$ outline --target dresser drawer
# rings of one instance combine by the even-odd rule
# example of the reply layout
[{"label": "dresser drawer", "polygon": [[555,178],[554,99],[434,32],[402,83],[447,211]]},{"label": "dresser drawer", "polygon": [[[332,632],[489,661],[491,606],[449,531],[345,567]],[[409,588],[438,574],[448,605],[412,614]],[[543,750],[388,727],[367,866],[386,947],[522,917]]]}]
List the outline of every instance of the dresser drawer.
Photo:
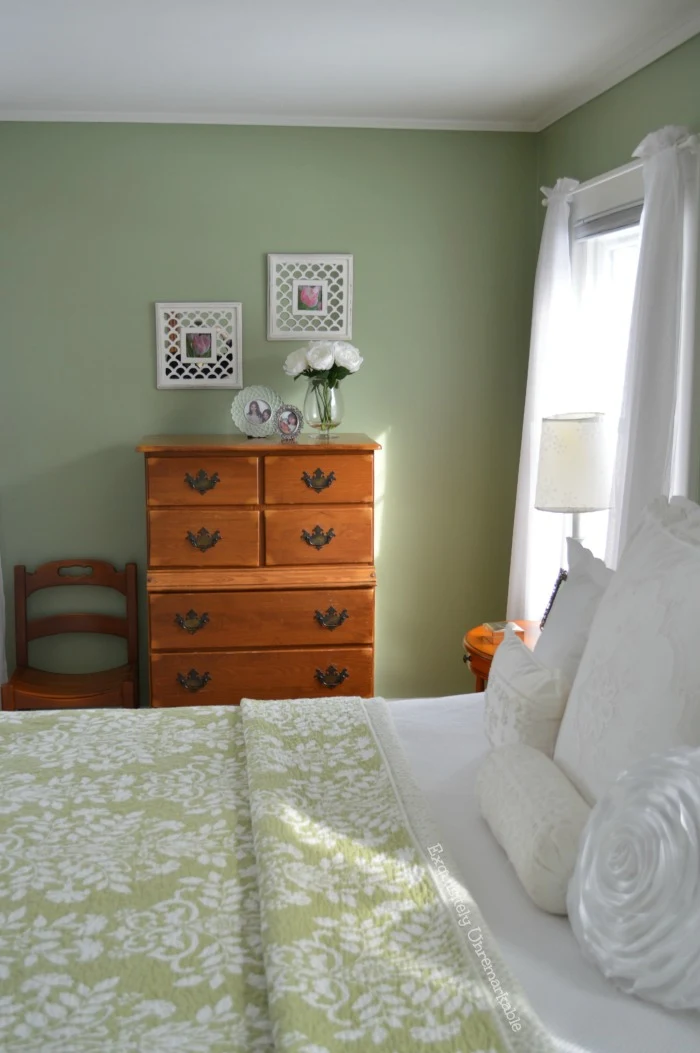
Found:
[{"label": "dresser drawer", "polygon": [[373,499],[373,458],[371,454],[352,454],[342,453],[317,455],[313,452],[286,456],[269,456],[265,458],[264,471],[264,495],[266,504],[311,504],[315,506],[332,503],[371,503]]},{"label": "dresser drawer", "polygon": [[371,507],[353,506],[321,509],[289,507],[282,509],[269,509],[264,512],[265,523],[266,565],[289,565],[355,563],[371,563],[373,558],[373,520]]},{"label": "dresser drawer", "polygon": [[203,453],[185,456],[147,458],[147,482],[148,504],[153,505],[193,506],[200,508],[218,504],[246,505],[258,503],[258,459],[253,457],[210,456]]},{"label": "dresser drawer", "polygon": [[329,587],[321,589],[155,594],[149,596],[150,633],[151,649],[157,650],[270,647],[311,645],[371,644],[373,640],[374,588],[346,589]]},{"label": "dresser drawer", "polygon": [[201,509],[150,509],[149,514],[149,565],[153,567],[184,567],[209,568],[214,567],[257,566],[259,562],[259,512],[252,510],[217,508]]},{"label": "dresser drawer", "polygon": [[[238,704],[243,697],[263,699],[278,699],[344,695],[358,695],[369,698],[373,693],[373,657],[371,648],[335,648],[331,647],[265,651],[255,650],[232,653],[200,651],[183,654],[155,653],[151,655],[151,693],[153,706],[187,706],[207,704]],[[336,681],[337,687],[327,686]]]}]

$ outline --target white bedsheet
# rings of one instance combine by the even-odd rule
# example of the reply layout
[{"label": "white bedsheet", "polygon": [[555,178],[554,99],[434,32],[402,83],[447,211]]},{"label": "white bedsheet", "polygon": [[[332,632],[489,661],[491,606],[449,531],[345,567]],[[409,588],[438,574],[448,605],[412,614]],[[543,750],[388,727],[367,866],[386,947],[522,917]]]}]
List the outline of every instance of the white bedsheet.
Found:
[{"label": "white bedsheet", "polygon": [[480,816],[474,790],[475,777],[488,744],[483,731],[483,695],[467,695],[442,698],[403,700],[390,703],[396,729],[417,781],[426,796],[442,834],[442,842],[452,856],[499,945],[502,954],[520,982],[536,1012],[558,1040],[561,1053],[700,1053],[700,1013],[670,1013],[619,992],[582,958],[567,920],[543,913],[527,897],[505,855]]}]

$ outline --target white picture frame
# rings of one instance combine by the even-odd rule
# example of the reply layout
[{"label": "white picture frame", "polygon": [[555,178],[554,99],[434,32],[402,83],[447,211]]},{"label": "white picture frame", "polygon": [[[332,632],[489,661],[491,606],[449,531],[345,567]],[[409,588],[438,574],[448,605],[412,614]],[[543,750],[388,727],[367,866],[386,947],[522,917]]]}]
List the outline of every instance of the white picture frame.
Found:
[{"label": "white picture frame", "polygon": [[155,303],[157,364],[156,383],[158,389],[187,388],[232,388],[239,389],[243,387],[242,364],[242,304],[238,302],[159,302]]},{"label": "white picture frame", "polygon": [[295,254],[269,253],[268,258],[268,340],[332,339],[349,341],[352,337],[353,285],[353,255],[344,253],[322,254]]},{"label": "white picture frame", "polygon": [[276,429],[276,412],[282,405],[282,398],[277,392],[266,386],[254,385],[243,389],[234,397],[231,407],[232,420],[241,433],[251,438],[260,438],[272,435]]}]

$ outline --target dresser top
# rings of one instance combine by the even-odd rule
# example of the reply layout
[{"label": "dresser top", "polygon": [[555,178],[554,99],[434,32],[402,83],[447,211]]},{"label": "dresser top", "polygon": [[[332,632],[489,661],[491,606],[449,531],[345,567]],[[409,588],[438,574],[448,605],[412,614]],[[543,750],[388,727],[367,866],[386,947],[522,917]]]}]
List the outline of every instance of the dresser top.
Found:
[{"label": "dresser top", "polygon": [[343,451],[372,450],[382,449],[380,445],[364,434],[341,434],[331,434],[327,439],[315,434],[303,434],[294,442],[283,442],[276,436],[250,439],[241,434],[221,435],[156,435],[144,437],[135,449],[139,452],[153,454],[180,453],[189,453],[194,450],[210,452],[262,452],[291,453],[300,448],[312,448],[322,451],[328,450]]}]

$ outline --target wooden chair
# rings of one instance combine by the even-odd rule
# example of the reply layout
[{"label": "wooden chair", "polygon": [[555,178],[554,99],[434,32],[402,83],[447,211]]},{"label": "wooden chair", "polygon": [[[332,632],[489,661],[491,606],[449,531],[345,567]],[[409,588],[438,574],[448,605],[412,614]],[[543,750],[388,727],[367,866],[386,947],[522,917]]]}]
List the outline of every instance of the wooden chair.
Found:
[{"label": "wooden chair", "polygon": [[[127,564],[123,572],[105,561],[80,559],[49,562],[28,573],[25,566],[14,566],[16,643],[17,666],[8,683],[2,685],[2,707],[6,710],[70,708],[136,707],[138,695],[138,651],[137,576],[136,563]],[[28,644],[37,638],[71,632],[108,634],[123,637],[127,642],[127,664],[117,668],[87,674],[61,674],[33,668],[29,665]],[[115,589],[126,597],[126,617],[92,613],[75,613],[53,614],[29,620],[27,616],[27,600],[32,593],[48,587],[95,585]],[[79,569],[82,573],[68,573]]]}]

